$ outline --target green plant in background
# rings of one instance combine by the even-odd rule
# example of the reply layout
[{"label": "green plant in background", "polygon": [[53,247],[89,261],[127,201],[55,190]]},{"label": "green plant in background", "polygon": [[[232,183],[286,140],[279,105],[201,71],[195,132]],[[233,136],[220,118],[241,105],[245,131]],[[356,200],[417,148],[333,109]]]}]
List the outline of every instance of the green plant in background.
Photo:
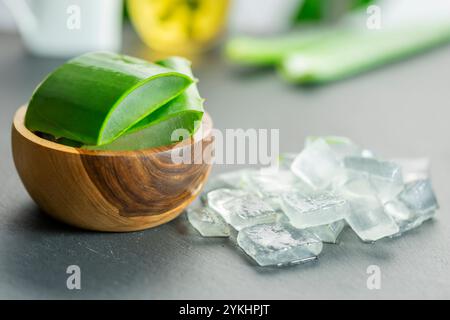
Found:
[{"label": "green plant in background", "polygon": [[316,21],[333,20],[341,16],[347,12],[365,6],[375,1],[373,0],[305,0],[300,7],[296,16],[294,20],[297,23]]},{"label": "green plant in background", "polygon": [[[203,102],[198,93],[193,75],[190,69],[190,62],[183,58],[173,57],[157,63],[152,63],[132,57],[110,53],[89,53],[69,61],[50,74],[36,90],[29,103],[25,124],[31,131],[38,132],[59,142],[78,146],[83,145],[87,148],[118,149],[113,143],[119,139],[121,148],[128,149],[151,147],[170,143],[173,129],[186,129],[190,134],[194,133],[203,114]],[[138,132],[147,133],[143,141],[121,138],[129,136]]]}]

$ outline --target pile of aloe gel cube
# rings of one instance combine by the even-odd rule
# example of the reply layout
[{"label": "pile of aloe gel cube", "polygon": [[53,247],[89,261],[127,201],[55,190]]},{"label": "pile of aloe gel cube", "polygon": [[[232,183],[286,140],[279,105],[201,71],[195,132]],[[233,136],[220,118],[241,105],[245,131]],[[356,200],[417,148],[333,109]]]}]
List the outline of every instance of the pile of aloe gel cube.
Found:
[{"label": "pile of aloe gel cube", "polygon": [[263,169],[246,169],[223,174],[215,177],[209,181],[201,197],[203,206],[188,209],[188,218],[193,227],[204,237],[236,237],[237,243],[245,252],[261,266],[281,266],[315,260],[322,251],[323,243],[336,243],[341,232],[348,225],[362,241],[371,243],[386,237],[395,237],[421,225],[425,221],[433,217],[438,207],[429,176],[429,163],[427,159],[400,159],[396,161],[383,160],[344,137],[307,137],[303,151],[298,154],[281,154],[277,168]]}]

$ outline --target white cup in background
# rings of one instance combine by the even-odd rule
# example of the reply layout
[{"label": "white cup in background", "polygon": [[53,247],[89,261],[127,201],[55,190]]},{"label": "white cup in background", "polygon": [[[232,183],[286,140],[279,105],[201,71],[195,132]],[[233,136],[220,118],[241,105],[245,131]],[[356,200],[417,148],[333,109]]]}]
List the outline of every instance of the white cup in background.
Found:
[{"label": "white cup in background", "polygon": [[294,17],[304,0],[233,0],[232,2],[230,16],[230,31],[233,33],[260,34],[273,34],[285,31],[291,26]]},{"label": "white cup in background", "polygon": [[123,0],[4,0],[5,4],[10,8],[27,49],[35,55],[66,57],[74,56],[85,52],[98,50],[119,51],[121,47]]}]

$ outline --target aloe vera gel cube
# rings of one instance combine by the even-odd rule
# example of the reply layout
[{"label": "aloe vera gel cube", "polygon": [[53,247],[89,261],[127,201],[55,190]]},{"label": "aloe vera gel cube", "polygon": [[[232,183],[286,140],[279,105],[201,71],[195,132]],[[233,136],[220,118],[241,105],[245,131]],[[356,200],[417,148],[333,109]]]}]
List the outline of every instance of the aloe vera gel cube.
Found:
[{"label": "aloe vera gel cube", "polygon": [[306,147],[295,159],[292,163],[291,168],[292,172],[311,186],[317,189],[323,189],[329,186],[338,173],[341,167],[338,157],[324,139],[317,139]]},{"label": "aloe vera gel cube", "polygon": [[335,222],[344,218],[346,213],[348,210],[348,203],[344,198],[329,192],[325,192],[315,193],[307,195],[295,191],[293,192],[287,193],[282,196],[282,202],[281,202],[283,211],[289,219],[290,223],[297,228],[306,228],[319,226]]},{"label": "aloe vera gel cube", "polygon": [[385,209],[394,219],[399,226],[401,233],[410,230],[419,226],[425,221],[430,219],[434,216],[436,211],[439,207],[436,197],[432,188],[430,180],[426,179],[419,180],[406,184],[404,190],[399,194],[397,198],[389,202],[385,205]]},{"label": "aloe vera gel cube", "polygon": [[378,197],[382,202],[386,202],[394,198],[403,188],[403,179],[400,165],[386,161],[381,161],[373,158],[359,157],[346,157],[343,161],[345,168],[349,171],[349,175],[355,176],[360,175],[361,179],[367,179],[370,183],[376,192]]},{"label": "aloe vera gel cube", "polygon": [[426,179],[430,178],[430,160],[427,158],[415,158],[411,159],[395,159],[393,162],[397,163],[401,167],[404,183],[414,182],[413,181]]},{"label": "aloe vera gel cube", "polygon": [[347,200],[349,204],[349,209],[345,216],[345,220],[355,233],[365,242],[373,242],[386,237],[391,236],[399,232],[399,228],[394,219],[385,211],[382,203],[377,196],[377,192],[371,185],[369,180],[363,178],[357,179],[350,180],[342,189],[341,193]]},{"label": "aloe vera gel cube", "polygon": [[309,228],[308,230],[312,232],[322,241],[328,243],[337,243],[338,238],[344,228],[346,224],[344,220],[340,220],[329,224],[323,225]]},{"label": "aloe vera gel cube", "polygon": [[[299,154],[287,153],[280,154],[278,166],[258,170],[250,169],[239,170],[213,180],[213,186],[206,189],[205,212],[223,218],[224,222],[237,230],[237,243],[247,254],[261,266],[283,266],[315,260],[321,252],[324,243],[332,245],[338,243],[338,238],[348,226],[363,242],[372,243],[382,239],[400,236],[404,232],[417,227],[434,216],[439,207],[430,179],[428,159],[404,159],[397,161],[384,161],[371,151],[360,147],[347,138],[335,136],[306,137],[305,147]],[[196,229],[199,211],[189,219]],[[209,232],[214,219],[207,218],[205,227]],[[235,239],[236,232],[231,232],[230,239]],[[219,231],[223,232],[223,224]]]},{"label": "aloe vera gel cube", "polygon": [[361,156],[364,151],[351,140],[345,137],[335,136],[318,137],[312,136],[308,136],[305,140],[305,148],[307,148],[315,142],[320,139],[324,140],[328,145],[335,155],[339,160],[343,159],[344,157],[353,156]]},{"label": "aloe vera gel cube", "polygon": [[246,189],[254,191],[259,196],[272,205],[273,209],[280,209],[280,203],[282,195],[293,190],[298,190],[302,192],[311,192],[311,187],[306,184],[289,170],[279,169],[281,170],[269,170],[247,171],[244,178]]},{"label": "aloe vera gel cube", "polygon": [[227,237],[230,235],[230,231],[229,227],[216,212],[206,207],[201,207],[199,208],[189,208],[187,211],[187,216],[189,221],[194,228],[204,237]]},{"label": "aloe vera gel cube", "polygon": [[220,189],[208,193],[208,205],[223,217],[225,221],[237,230],[257,224],[275,222],[279,213],[268,203],[254,194],[244,190]]},{"label": "aloe vera gel cube", "polygon": [[261,266],[280,266],[310,261],[316,259],[318,254],[322,251],[322,242],[311,232],[307,230],[300,230],[286,224],[273,223],[271,224],[260,224],[243,229],[238,233],[237,241],[240,247]]}]

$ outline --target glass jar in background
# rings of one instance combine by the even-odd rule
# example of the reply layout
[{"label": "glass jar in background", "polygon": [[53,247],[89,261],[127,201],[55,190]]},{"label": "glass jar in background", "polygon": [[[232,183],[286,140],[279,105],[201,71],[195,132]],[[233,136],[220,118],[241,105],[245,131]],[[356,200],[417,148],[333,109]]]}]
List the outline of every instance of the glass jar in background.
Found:
[{"label": "glass jar in background", "polygon": [[175,54],[194,54],[208,49],[223,30],[226,22],[229,2],[229,0],[128,0],[127,5],[130,18],[137,32],[148,47],[154,50],[166,53]]}]

